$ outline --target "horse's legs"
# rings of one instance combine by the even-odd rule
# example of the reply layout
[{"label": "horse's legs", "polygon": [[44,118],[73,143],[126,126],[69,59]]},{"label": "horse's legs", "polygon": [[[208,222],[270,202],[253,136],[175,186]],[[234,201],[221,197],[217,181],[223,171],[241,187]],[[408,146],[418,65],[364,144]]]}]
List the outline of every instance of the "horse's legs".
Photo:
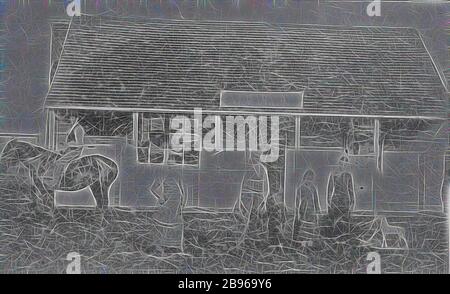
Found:
[{"label": "horse's legs", "polygon": [[38,199],[36,200],[37,206],[38,204],[38,209],[43,209],[42,212],[46,212],[47,213],[52,211],[53,207],[54,199],[49,196],[51,195],[48,191],[43,183],[36,174],[36,171],[31,167],[30,166],[29,173],[29,174],[31,182],[31,191]]},{"label": "horse's legs", "polygon": [[35,195],[36,195],[40,200],[42,196],[42,193],[38,186],[36,176],[35,178],[35,174],[32,168],[30,168],[29,171],[29,175],[31,187],[31,193]]},{"label": "horse's legs", "polygon": [[97,202],[97,206],[103,208],[109,206],[109,192],[110,188],[113,184],[118,174],[118,168],[115,162],[107,158],[95,158],[95,167],[98,173],[98,177],[95,181],[91,186],[95,198]]},{"label": "horse's legs", "polygon": [[103,208],[108,206],[108,191],[109,187],[102,187],[100,181],[96,181],[90,186],[92,191],[92,192],[97,204],[97,207],[102,208]]},{"label": "horse's legs", "polygon": [[31,181],[33,191],[34,190],[38,192],[40,196],[47,194],[48,194],[48,192],[43,183],[36,174],[36,172],[31,166],[29,169],[29,174]]},{"label": "horse's legs", "polygon": [[405,234],[401,233],[400,235],[400,239],[403,240],[403,241],[405,244],[406,249],[409,249],[409,246],[406,239]]}]

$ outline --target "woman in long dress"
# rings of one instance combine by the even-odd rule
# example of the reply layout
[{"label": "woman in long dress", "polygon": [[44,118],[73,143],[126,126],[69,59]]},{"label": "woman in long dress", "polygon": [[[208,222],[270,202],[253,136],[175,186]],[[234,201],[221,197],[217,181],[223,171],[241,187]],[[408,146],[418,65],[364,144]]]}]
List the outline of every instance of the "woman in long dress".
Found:
[{"label": "woman in long dress", "polygon": [[311,169],[308,169],[305,173],[300,183],[296,189],[294,222],[293,239],[309,240],[314,237],[314,232],[317,225],[317,215],[320,210],[317,187],[314,183],[315,175]]},{"label": "woman in long dress", "polygon": [[338,167],[332,172],[330,174],[327,187],[328,216],[332,223],[332,235],[337,237],[346,235],[350,233],[350,221],[351,213],[354,209],[355,204],[354,183],[350,168],[351,167],[348,156],[345,154],[338,160]]}]

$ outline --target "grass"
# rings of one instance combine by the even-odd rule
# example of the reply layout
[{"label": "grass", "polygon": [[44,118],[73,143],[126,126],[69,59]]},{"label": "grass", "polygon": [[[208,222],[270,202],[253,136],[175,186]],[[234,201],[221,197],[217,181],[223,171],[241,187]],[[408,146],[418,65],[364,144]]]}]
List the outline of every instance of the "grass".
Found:
[{"label": "grass", "polygon": [[[144,211],[121,208],[95,209],[55,209],[51,207],[51,197],[38,201],[25,177],[1,177],[0,182],[0,273],[64,273],[68,264],[67,253],[78,252],[81,256],[81,267],[83,273],[365,273],[368,263],[366,259],[369,252],[376,251],[380,254],[382,273],[448,273],[448,259],[446,219],[443,214],[426,212],[403,215],[388,215],[389,223],[406,227],[410,250],[377,248],[376,243],[364,245],[358,240],[372,233],[364,224],[373,217],[369,214],[360,213],[352,217],[351,226],[352,234],[346,239],[326,238],[319,234],[314,235],[312,246],[294,241],[290,236],[292,215],[282,222],[284,233],[273,238],[272,229],[263,218],[247,229],[245,223],[231,212],[198,211],[184,212],[182,225],[183,239],[178,248],[165,246],[161,241],[161,232],[167,229],[153,219],[154,211]],[[326,221],[326,214],[320,218],[322,223]],[[395,244],[396,240],[391,239],[389,244]],[[375,240],[380,240],[380,236],[376,236]]]}]

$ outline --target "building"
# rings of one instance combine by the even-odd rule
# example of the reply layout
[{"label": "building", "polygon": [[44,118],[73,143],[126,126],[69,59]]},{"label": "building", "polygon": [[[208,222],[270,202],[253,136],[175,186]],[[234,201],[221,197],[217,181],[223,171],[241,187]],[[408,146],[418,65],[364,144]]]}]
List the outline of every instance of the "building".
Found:
[{"label": "building", "polygon": [[[52,56],[49,91],[45,101],[47,120],[46,145],[54,149],[64,148],[64,139],[74,117],[82,123],[95,152],[101,149],[100,145],[117,146],[110,152],[119,163],[122,178],[117,189],[120,199],[116,204],[130,206],[155,204],[146,194],[154,179],[166,173],[184,177],[188,193],[187,205],[223,209],[231,209],[238,196],[243,174],[252,167],[247,165],[244,151],[213,152],[185,150],[175,152],[166,147],[172,135],[169,127],[170,119],[177,115],[188,115],[193,129],[198,126],[193,110],[202,108],[202,120],[208,115],[219,117],[279,117],[279,139],[280,147],[278,160],[266,164],[270,180],[270,193],[280,192],[287,207],[293,207],[296,186],[306,170],[314,169],[322,210],[326,209],[327,179],[345,148],[351,160],[356,196],[356,210],[443,210],[442,186],[444,175],[444,158],[447,145],[447,92],[445,82],[436,68],[419,32],[411,28],[369,27],[344,27],[309,25],[151,19],[143,21],[82,16],[73,18],[70,23],[58,22],[52,25]],[[193,145],[200,139],[192,136]]]}]

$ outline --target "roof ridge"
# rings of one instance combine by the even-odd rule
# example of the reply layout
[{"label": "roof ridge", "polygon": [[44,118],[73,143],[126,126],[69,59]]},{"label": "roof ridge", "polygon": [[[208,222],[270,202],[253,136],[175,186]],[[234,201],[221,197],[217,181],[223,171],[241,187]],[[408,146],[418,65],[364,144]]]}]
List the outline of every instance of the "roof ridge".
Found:
[{"label": "roof ridge", "polygon": [[[397,26],[392,26],[370,25],[371,26],[357,25],[331,24],[307,23],[277,22],[260,21],[250,20],[225,20],[203,19],[184,19],[162,18],[152,17],[148,18],[140,16],[138,17],[126,17],[111,15],[95,15],[83,14],[79,19],[80,21],[97,20],[100,22],[104,21],[125,22],[126,25],[150,25],[155,22],[166,23],[185,23],[210,24],[231,24],[260,25],[277,28],[277,27],[282,28],[284,27],[289,28],[322,28],[339,30],[344,29],[371,29],[394,30],[417,30],[413,27]],[[53,22],[61,22],[64,20],[56,20]],[[101,25],[108,25],[108,23],[101,23]]]}]

